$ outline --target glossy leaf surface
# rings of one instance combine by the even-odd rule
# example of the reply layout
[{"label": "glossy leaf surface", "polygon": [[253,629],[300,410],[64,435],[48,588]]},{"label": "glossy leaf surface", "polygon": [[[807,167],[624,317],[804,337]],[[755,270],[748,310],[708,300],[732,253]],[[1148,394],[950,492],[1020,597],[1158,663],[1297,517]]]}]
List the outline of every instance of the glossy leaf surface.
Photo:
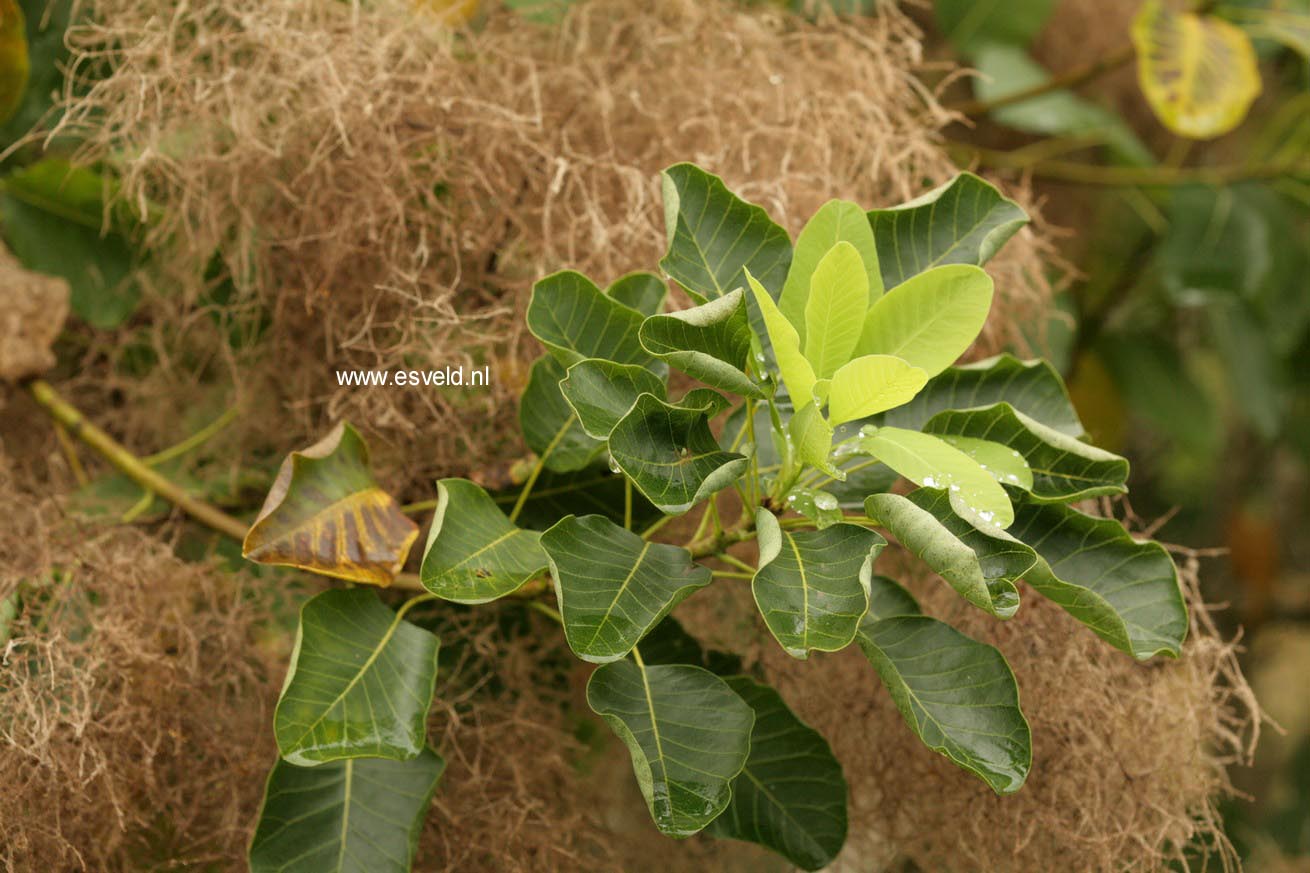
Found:
[{"label": "glossy leaf surface", "polygon": [[431,704],[437,671],[438,640],[434,635],[408,622],[378,599],[373,591],[358,589],[325,591],[310,600],[302,607],[296,647],[275,715],[274,730],[281,756],[292,764],[307,766],[344,758],[371,757],[409,760],[424,751],[426,718]]},{"label": "glossy leaf surface", "polygon": [[797,238],[792,262],[777,306],[804,337],[805,308],[810,295],[812,277],[819,262],[838,242],[846,242],[855,248],[863,263],[870,304],[883,294],[883,283],[879,269],[877,248],[872,229],[865,212],[857,203],[840,200],[831,200],[823,205],[809,220]]},{"label": "glossy leaf surface", "polygon": [[596,440],[606,440],[617,423],[631,410],[640,394],[649,393],[663,400],[666,396],[665,383],[648,369],[634,365],[625,365],[599,359],[586,359],[570,367],[564,380],[559,383],[559,388],[587,435]]},{"label": "glossy leaf surface", "polygon": [[639,786],[658,829],[667,835],[681,838],[699,832],[729,805],[732,783],[747,761],[755,712],[722,679],[699,667],[684,665],[640,666],[627,659],[605,664],[594,671],[587,685],[587,702],[628,747]]},{"label": "glossy leaf surface", "polygon": [[540,544],[548,556],[567,641],[578,658],[594,663],[608,663],[624,656],[682,600],[711,581],[710,569],[694,564],[687,549],[645,541],[641,537],[598,515],[582,517],[568,516],[542,535]]},{"label": "glossy leaf surface", "polygon": [[990,309],[993,291],[992,279],[979,268],[967,265],[948,265],[918,274],[889,291],[870,308],[857,349],[859,355],[888,355],[896,357],[935,376],[956,361],[972,344],[981,330]]},{"label": "glossy leaf surface", "polygon": [[408,873],[416,850],[423,817],[445,767],[443,758],[426,749],[419,757],[405,762],[374,758],[349,759],[313,767],[301,767],[278,760],[269,777],[259,822],[249,850],[250,873]]},{"label": "glossy leaf surface", "polygon": [[726,810],[710,824],[707,833],[716,837],[743,840],[763,845],[805,870],[817,870],[831,863],[844,845],[847,830],[846,785],[842,769],[824,737],[800,720],[774,689],[743,676],[727,678],[727,683],[755,712],[750,754],[742,773],[732,782],[732,799]]},{"label": "glossy leaf surface", "polygon": [[438,503],[431,526],[420,573],[421,582],[427,590],[446,600],[468,604],[484,603],[508,594],[547,569],[548,560],[539,543],[540,533],[517,528],[480,486],[463,479],[443,479],[438,482]]},{"label": "glossy leaf surface", "polygon": [[711,386],[740,395],[759,398],[762,394],[745,373],[751,349],[751,333],[743,290],[739,288],[700,306],[673,313],[647,318],[640,328],[640,339],[646,350],[687,374]]},{"label": "glossy leaf surface", "polygon": [[789,655],[803,659],[812,651],[838,651],[850,643],[867,608],[873,561],[887,542],[876,533],[858,525],[838,524],[814,531],[794,531],[783,529],[770,511],[761,508],[756,514],[760,552],[759,567],[752,581],[752,593],[760,612],[774,637]]}]

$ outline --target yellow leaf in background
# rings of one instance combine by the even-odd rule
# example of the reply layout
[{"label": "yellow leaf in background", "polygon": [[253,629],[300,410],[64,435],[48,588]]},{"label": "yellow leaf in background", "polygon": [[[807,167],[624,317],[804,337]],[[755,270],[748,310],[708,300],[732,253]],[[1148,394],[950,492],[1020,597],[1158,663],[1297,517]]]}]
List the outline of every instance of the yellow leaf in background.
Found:
[{"label": "yellow leaf in background", "polygon": [[454,27],[468,23],[475,15],[479,6],[479,0],[415,0],[415,7],[424,12],[434,15],[440,19],[443,24]]},{"label": "yellow leaf in background", "polygon": [[1157,0],[1146,0],[1132,24],[1132,38],[1137,51],[1138,81],[1155,114],[1165,126],[1180,135],[1196,139],[1210,139],[1232,130],[1243,120],[1252,102],[1262,90],[1254,49],[1248,37],[1237,27],[1215,17],[1176,12]]},{"label": "yellow leaf in background", "polygon": [[17,111],[23,100],[27,86],[30,67],[24,17],[21,9],[14,0],[0,0],[0,124],[7,122]]}]

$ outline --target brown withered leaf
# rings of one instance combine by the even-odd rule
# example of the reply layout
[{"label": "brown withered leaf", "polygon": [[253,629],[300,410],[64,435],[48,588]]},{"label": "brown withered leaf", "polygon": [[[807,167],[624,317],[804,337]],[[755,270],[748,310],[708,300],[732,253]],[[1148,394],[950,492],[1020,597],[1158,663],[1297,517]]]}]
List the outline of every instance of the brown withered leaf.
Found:
[{"label": "brown withered leaf", "polygon": [[343,422],[321,441],[286,458],[258,516],[243,543],[243,556],[258,563],[291,566],[351,581],[387,587],[401,568],[418,534],[418,525],[404,514],[393,497],[378,487],[370,471],[366,444],[354,428]]}]

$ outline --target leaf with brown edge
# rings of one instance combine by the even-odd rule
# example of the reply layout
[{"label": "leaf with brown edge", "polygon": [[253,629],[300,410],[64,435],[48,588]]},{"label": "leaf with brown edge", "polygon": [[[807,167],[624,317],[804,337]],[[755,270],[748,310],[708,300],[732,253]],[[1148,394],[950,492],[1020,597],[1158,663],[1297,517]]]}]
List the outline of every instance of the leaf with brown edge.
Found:
[{"label": "leaf with brown edge", "polygon": [[243,556],[258,563],[291,566],[351,581],[384,586],[389,585],[401,568],[418,534],[418,525],[404,515],[396,501],[376,484],[369,469],[367,446],[355,429],[343,421],[322,441],[286,457],[258,516],[248,532],[243,545]]}]

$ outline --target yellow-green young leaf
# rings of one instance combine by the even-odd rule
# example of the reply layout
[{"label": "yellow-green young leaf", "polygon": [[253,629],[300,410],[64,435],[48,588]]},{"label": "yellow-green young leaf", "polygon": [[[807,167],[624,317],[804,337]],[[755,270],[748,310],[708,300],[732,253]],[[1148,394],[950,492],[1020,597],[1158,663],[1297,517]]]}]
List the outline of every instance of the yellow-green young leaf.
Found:
[{"label": "yellow-green young leaf", "polygon": [[836,243],[844,241],[854,246],[860,255],[866,273],[870,304],[883,294],[883,282],[879,266],[877,245],[868,216],[858,204],[841,200],[832,200],[822,206],[806,224],[797,239],[792,262],[777,306],[805,339],[804,315],[811,288],[811,278],[819,262]]},{"label": "yellow-green young leaf", "polygon": [[999,483],[1031,492],[1033,484],[1033,472],[1023,455],[1003,443],[981,438],[930,431],[977,462]]},{"label": "yellow-green young leaf", "polygon": [[8,121],[15,113],[23,102],[27,86],[30,69],[29,56],[25,30],[25,19],[21,7],[13,0],[0,0],[0,125]]},{"label": "yellow-green young leaf", "polygon": [[467,480],[445,479],[438,482],[438,499],[420,571],[420,579],[425,588],[442,599],[465,604],[485,603],[510,593],[547,568],[548,560],[539,543],[540,533],[517,528],[482,488]]},{"label": "yellow-green young leaf", "polygon": [[419,757],[405,761],[370,758],[348,759],[305,768],[279,760],[269,775],[258,825],[249,850],[250,873],[408,873],[415,853],[424,816],[445,766],[443,758],[426,748]]},{"label": "yellow-green young leaf", "polygon": [[929,377],[927,372],[896,357],[888,355],[867,355],[855,359],[838,369],[834,375],[828,392],[829,422],[833,426],[873,415],[907,403],[925,386]]},{"label": "yellow-green young leaf", "polygon": [[942,489],[949,494],[951,506],[957,514],[981,528],[991,530],[1009,527],[1015,517],[1013,507],[1003,487],[972,458],[935,436],[918,432],[889,427],[879,427],[872,434],[860,436],[855,443],[857,451],[874,457],[907,479],[922,487]]},{"label": "yellow-green young leaf", "polygon": [[801,410],[793,415],[788,424],[788,429],[795,448],[796,457],[801,461],[812,466],[837,479],[844,479],[846,475],[835,467],[830,459],[833,429],[824,419],[816,403],[812,401]]},{"label": "yellow-green young leaf", "polygon": [[811,399],[816,377],[812,367],[801,351],[799,336],[795,327],[782,313],[764,287],[746,269],[745,276],[764,319],[765,325],[782,378],[794,405],[802,406]]},{"label": "yellow-green young leaf", "polygon": [[1239,125],[1262,88],[1255,51],[1248,37],[1238,27],[1215,17],[1174,11],[1161,0],[1146,0],[1133,21],[1131,32],[1136,51],[1139,85],[1160,121],[1177,134],[1196,139],[1209,139],[1225,133]]},{"label": "yellow-green young leaf", "polygon": [[295,649],[275,714],[274,727],[280,754],[288,762],[306,767],[344,758],[371,757],[410,760],[424,751],[425,726],[437,674],[438,640],[433,634],[403,620],[402,615],[384,605],[373,591],[356,588],[325,591],[311,599],[302,607]]},{"label": "yellow-green young leaf", "polygon": [[367,448],[362,438],[349,424],[341,423],[320,442],[302,451],[291,453],[284,461],[259,514],[245,537],[242,554],[253,562],[296,567],[351,581],[388,586],[402,567],[418,534],[418,526],[402,512],[395,499],[377,486],[369,469]]},{"label": "yellow-green young leaf", "polygon": [[898,357],[934,376],[946,369],[969,348],[985,324],[993,296],[993,282],[984,270],[971,265],[951,264],[917,274],[887,293],[870,308],[857,349],[860,355],[879,354]]},{"label": "yellow-green young leaf", "polygon": [[843,364],[849,361],[860,336],[863,320],[868,309],[868,279],[858,249],[843,240],[827,252],[815,268],[811,281],[810,293],[805,310],[805,356],[811,362],[817,378],[829,378]]}]

